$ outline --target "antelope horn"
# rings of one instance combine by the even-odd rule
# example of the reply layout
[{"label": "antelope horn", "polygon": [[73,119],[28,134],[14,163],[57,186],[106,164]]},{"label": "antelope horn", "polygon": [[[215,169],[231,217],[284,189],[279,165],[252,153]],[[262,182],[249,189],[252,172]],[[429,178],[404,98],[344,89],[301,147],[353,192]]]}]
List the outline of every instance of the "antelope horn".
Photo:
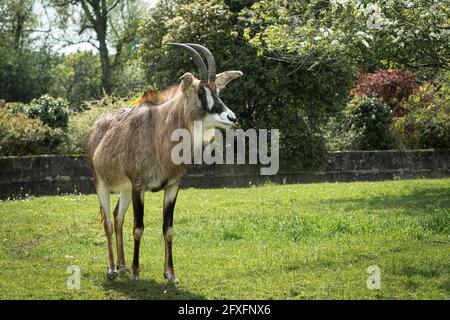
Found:
[{"label": "antelope horn", "polygon": [[181,43],[167,43],[167,45],[170,45],[182,48],[190,52],[193,56],[195,62],[198,68],[199,72],[200,81],[203,82],[207,82],[208,80],[208,71],[206,66],[202,58],[198,52],[189,46],[185,44]]},{"label": "antelope horn", "polygon": [[211,52],[205,47],[199,44],[187,43],[187,45],[202,52],[204,55],[207,61],[208,65],[208,78],[209,82],[215,82],[216,78],[216,67],[215,60]]}]

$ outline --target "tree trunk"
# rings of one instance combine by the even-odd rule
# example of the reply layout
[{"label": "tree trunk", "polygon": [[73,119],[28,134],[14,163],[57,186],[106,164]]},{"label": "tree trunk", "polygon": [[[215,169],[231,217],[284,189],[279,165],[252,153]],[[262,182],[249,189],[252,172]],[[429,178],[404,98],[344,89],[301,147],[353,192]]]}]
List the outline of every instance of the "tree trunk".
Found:
[{"label": "tree trunk", "polygon": [[16,23],[17,23],[14,29],[14,45],[15,49],[20,49],[22,46],[23,42],[23,38],[25,19],[26,19],[24,15],[22,15],[19,13],[17,13],[16,19]]},{"label": "tree trunk", "polygon": [[98,49],[99,51],[101,64],[102,74],[101,87],[107,94],[111,93],[110,73],[111,67],[109,56],[109,52],[106,39],[107,37],[107,26],[108,12],[107,5],[105,0],[78,0],[85,14],[96,34],[99,45]]},{"label": "tree trunk", "polygon": [[104,34],[98,34],[99,48],[100,58],[101,62],[102,76],[102,88],[107,94],[111,93],[110,72],[110,64],[108,48],[106,42],[106,33]]}]

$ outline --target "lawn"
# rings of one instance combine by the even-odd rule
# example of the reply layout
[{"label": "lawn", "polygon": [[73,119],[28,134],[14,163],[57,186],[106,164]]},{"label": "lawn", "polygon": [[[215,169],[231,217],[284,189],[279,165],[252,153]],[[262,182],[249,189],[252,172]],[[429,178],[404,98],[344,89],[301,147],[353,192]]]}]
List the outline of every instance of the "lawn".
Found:
[{"label": "lawn", "polygon": [[[180,192],[175,211],[174,263],[180,285],[168,285],[163,276],[164,242],[162,236],[162,193],[147,193],[145,204],[145,230],[141,247],[141,280],[133,281],[125,274],[113,281],[106,280],[106,241],[98,216],[98,204],[95,196],[74,195],[47,197],[31,197],[24,200],[0,202],[0,298],[5,299],[276,299],[450,299],[450,179],[436,180],[414,180],[367,183],[333,183],[298,185],[270,185],[238,189],[187,189]],[[81,288],[77,290],[67,288],[67,267],[78,265],[81,272]],[[125,225],[125,251],[128,265],[132,255],[132,213],[129,209]],[[367,267],[379,266],[381,290],[367,288]]]}]

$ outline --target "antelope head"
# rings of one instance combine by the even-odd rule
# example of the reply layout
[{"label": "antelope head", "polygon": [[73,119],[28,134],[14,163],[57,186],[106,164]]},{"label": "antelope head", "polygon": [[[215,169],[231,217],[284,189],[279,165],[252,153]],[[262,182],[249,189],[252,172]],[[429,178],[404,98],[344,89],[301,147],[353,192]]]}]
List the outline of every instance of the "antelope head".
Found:
[{"label": "antelope head", "polygon": [[[201,45],[188,43],[166,43],[169,45],[179,47],[184,49],[191,53],[198,68],[199,74],[199,80],[191,73],[185,73],[181,78],[180,88],[190,107],[195,108],[200,120],[202,121],[203,129],[208,130],[216,128],[228,129],[237,123],[236,115],[223,103],[219,96],[220,90],[226,87],[229,82],[243,75],[242,71],[226,71],[216,75],[216,66],[214,58],[210,51],[205,47]],[[200,54],[196,51],[198,50],[203,54],[207,62],[207,67]]]}]

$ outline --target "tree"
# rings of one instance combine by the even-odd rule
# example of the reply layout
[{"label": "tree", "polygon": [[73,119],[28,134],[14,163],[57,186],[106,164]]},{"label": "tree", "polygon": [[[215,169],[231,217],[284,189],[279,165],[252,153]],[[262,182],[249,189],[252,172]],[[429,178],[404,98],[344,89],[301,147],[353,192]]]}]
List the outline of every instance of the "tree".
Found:
[{"label": "tree", "polygon": [[24,42],[29,34],[29,33],[33,31],[36,24],[36,17],[32,9],[35,2],[34,0],[4,0],[0,5],[0,38],[3,41],[11,41],[14,49],[19,49],[24,46]]},{"label": "tree", "polygon": [[[112,69],[120,63],[120,58],[123,52],[123,48],[134,40],[136,34],[137,22],[139,18],[139,12],[138,8],[139,0],[52,0],[55,5],[59,8],[60,17],[64,20],[60,25],[68,28],[66,23],[68,16],[76,16],[74,24],[78,26],[78,35],[82,36],[91,32],[95,34],[95,39],[90,38],[86,40],[80,39],[78,42],[87,42],[91,44],[98,50],[101,64],[101,87],[109,94],[112,90],[111,77]],[[111,50],[115,52],[115,57],[111,63]],[[76,43],[77,41],[73,41],[68,44]]]},{"label": "tree", "polygon": [[63,97],[69,100],[72,109],[79,111],[83,102],[89,100],[99,98],[101,93],[99,89],[100,80],[100,64],[97,56],[90,52],[77,52],[64,57],[61,62],[54,66],[51,71],[52,77],[49,91],[50,95],[58,97]]},{"label": "tree", "polygon": [[313,68],[314,61],[300,66],[270,56],[258,55],[258,48],[249,44],[245,35],[246,28],[251,25],[251,15],[257,15],[259,7],[251,1],[244,2],[216,0],[211,1],[201,0],[193,2],[182,0],[161,0],[144,19],[140,27],[141,35],[140,55],[144,64],[148,81],[155,89],[161,89],[176,81],[184,72],[196,70],[189,54],[169,48],[164,45],[167,41],[200,43],[208,47],[215,56],[218,71],[233,69],[243,70],[244,77],[233,83],[222,93],[224,101],[237,112],[241,127],[268,128],[276,128],[281,130],[281,147],[280,156],[285,160],[289,160],[307,166],[316,164],[322,160],[325,153],[324,142],[320,133],[321,124],[325,122],[327,117],[342,108],[352,83],[352,70],[344,63],[340,64],[334,59],[321,61]]},{"label": "tree", "polygon": [[57,58],[51,54],[46,46],[40,44],[38,35],[47,34],[48,30],[44,30],[39,27],[36,16],[32,9],[36,2],[35,0],[5,0],[0,3],[0,97],[8,101],[14,101],[27,102],[47,92],[50,76],[49,71]]},{"label": "tree", "polygon": [[261,1],[254,5],[249,18],[251,25],[247,31],[251,43],[265,54],[276,55],[280,58],[300,64],[308,60],[311,55],[315,58],[327,59],[331,56],[336,56],[341,61],[346,61],[365,71],[373,72],[380,67],[393,68],[403,65],[424,75],[435,74],[450,69],[450,34],[448,24],[450,13],[448,2],[437,0],[418,0],[414,1],[404,0],[395,1],[389,0],[374,1],[368,0],[331,0],[293,1],[275,0],[273,1]]}]

